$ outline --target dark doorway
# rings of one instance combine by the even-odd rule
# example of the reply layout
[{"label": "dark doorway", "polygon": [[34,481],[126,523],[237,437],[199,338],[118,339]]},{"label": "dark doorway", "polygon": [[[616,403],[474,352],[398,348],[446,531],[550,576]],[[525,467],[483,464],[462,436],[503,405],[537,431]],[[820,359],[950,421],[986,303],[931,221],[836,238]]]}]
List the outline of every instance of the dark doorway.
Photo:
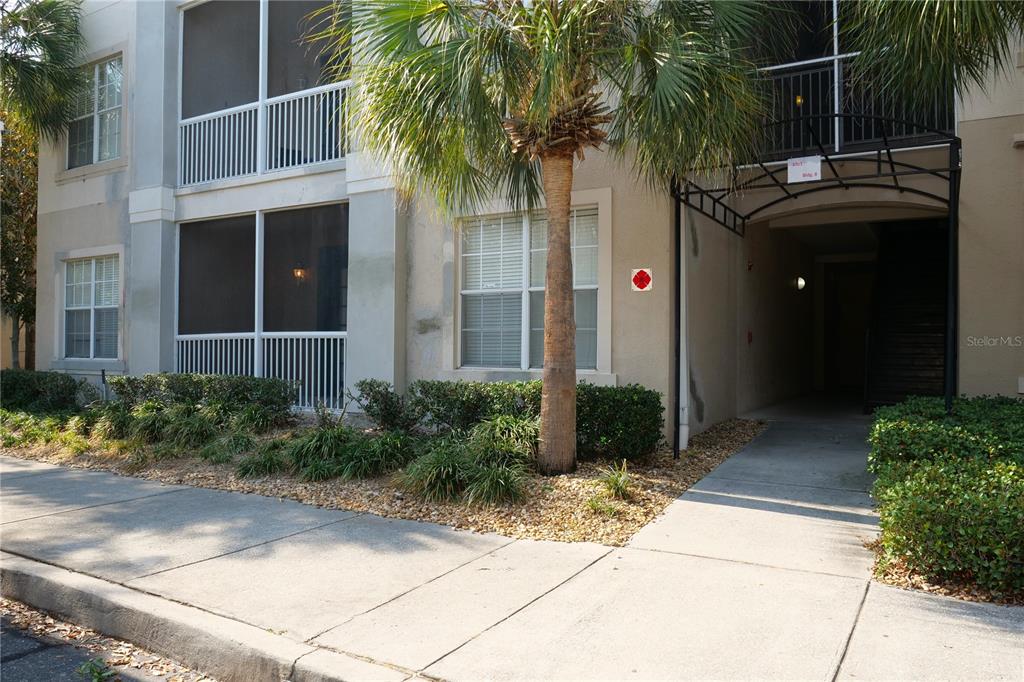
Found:
[{"label": "dark doorway", "polygon": [[828,262],[824,266],[824,368],[825,388],[827,392],[845,396],[863,396],[866,369],[866,348],[872,300],[875,282],[875,262]]}]

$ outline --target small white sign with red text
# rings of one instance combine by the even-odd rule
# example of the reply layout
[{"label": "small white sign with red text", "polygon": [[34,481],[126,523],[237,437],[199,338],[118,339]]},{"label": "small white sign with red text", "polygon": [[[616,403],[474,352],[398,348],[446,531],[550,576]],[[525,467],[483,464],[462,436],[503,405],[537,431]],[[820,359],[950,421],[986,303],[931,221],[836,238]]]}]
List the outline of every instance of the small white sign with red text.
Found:
[{"label": "small white sign with red text", "polygon": [[796,183],[821,180],[821,156],[808,156],[810,157],[788,158],[788,183]]},{"label": "small white sign with red text", "polygon": [[653,277],[651,268],[642,268],[632,270],[631,281],[632,291],[645,292],[650,291],[653,287]]}]

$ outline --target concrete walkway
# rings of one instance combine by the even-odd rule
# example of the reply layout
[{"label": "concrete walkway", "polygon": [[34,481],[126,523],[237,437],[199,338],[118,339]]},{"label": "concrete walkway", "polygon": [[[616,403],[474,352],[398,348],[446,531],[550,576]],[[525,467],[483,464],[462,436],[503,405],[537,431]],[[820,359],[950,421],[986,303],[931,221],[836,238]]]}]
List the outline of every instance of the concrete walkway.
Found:
[{"label": "concrete walkway", "polygon": [[[101,589],[110,604],[153,599],[135,610],[167,609],[186,621],[192,612],[245,628],[294,650],[291,679],[405,679],[417,673],[452,680],[503,679],[1022,679],[1024,675],[1024,609],[964,603],[869,583],[871,556],[862,543],[876,533],[865,467],[864,420],[780,421],[683,496],[623,548],[517,540],[428,524],[315,508],[288,501],[176,486],[1,457],[4,587],[63,602],[63,611],[74,611],[71,597],[46,597],[60,581],[77,584],[75,595]],[[318,658],[324,677],[301,677],[295,663]],[[33,592],[27,574],[46,575],[47,589]],[[190,665],[188,651],[160,651]]]}]

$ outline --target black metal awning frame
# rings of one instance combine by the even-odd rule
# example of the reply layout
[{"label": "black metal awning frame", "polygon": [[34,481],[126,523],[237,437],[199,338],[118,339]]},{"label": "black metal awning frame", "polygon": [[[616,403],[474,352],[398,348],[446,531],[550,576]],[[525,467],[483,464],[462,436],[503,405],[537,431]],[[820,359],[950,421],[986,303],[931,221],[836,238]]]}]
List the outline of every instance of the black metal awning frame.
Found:
[{"label": "black metal awning frame", "polygon": [[[778,174],[787,172],[786,164],[772,170],[766,165],[781,160],[778,153],[771,154],[774,158],[754,161],[742,166],[755,172],[753,176],[738,183],[740,164],[728,170],[732,182],[724,186],[702,187],[693,179],[673,183],[672,192],[678,216],[682,205],[686,205],[740,237],[744,235],[748,223],[758,220],[768,209],[810,194],[830,190],[846,191],[852,188],[873,188],[926,197],[946,207],[948,218],[948,256],[944,388],[946,411],[950,412],[957,389],[958,259],[959,194],[961,170],[961,139],[953,134],[899,119],[866,115],[834,113],[786,119],[767,124],[766,131],[778,126],[802,126],[809,132],[813,147],[792,150],[792,156],[819,155],[833,176],[791,185],[779,179]],[[842,129],[841,124],[849,120],[852,124],[869,122],[881,128],[883,138],[865,153],[853,149],[843,150],[841,160],[845,163],[862,164],[863,172],[841,176],[835,165],[838,155],[834,151],[831,156],[815,131],[813,123],[832,119],[835,131]],[[948,148],[947,164],[931,168],[894,159],[893,152],[907,147],[894,147],[886,131],[896,129],[921,131],[914,139],[922,146]],[[949,183],[946,196],[902,184],[900,178],[926,175],[936,177]],[[745,212],[741,212],[729,205],[729,199],[749,191],[773,189],[779,191]]]}]

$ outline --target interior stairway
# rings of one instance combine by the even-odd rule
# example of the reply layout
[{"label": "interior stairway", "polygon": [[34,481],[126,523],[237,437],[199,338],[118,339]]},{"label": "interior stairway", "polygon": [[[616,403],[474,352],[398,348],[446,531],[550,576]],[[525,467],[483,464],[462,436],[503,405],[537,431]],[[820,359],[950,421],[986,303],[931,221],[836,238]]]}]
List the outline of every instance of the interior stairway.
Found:
[{"label": "interior stairway", "polygon": [[868,330],[865,393],[865,409],[869,411],[877,406],[896,403],[911,395],[943,395],[944,384],[946,281],[947,266],[945,221],[916,221],[912,223],[888,223],[878,226],[878,257],[870,326]]}]

